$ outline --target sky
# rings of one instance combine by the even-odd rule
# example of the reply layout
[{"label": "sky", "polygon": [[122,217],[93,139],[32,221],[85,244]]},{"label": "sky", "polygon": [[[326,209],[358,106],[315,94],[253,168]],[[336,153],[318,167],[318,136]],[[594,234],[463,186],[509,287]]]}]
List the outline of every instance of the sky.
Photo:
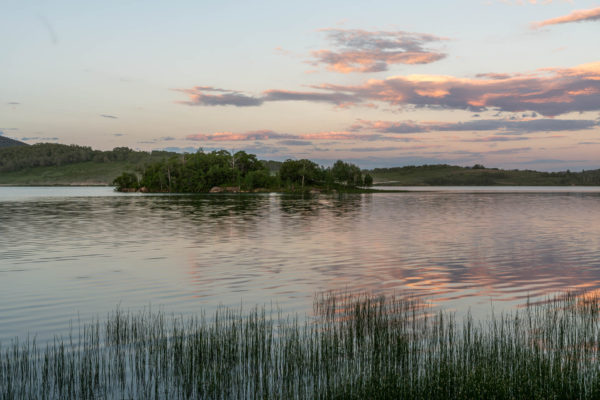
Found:
[{"label": "sky", "polygon": [[221,150],[254,152],[262,159],[282,160],[308,158],[328,166],[340,158],[365,168],[444,163],[467,166],[477,164],[508,169],[571,170],[600,169],[600,1],[532,0],[328,1],[161,1],[105,0],[101,2],[0,0],[2,19],[0,26],[0,134],[29,143],[50,142],[82,145],[105,150],[123,146],[146,151],[163,149],[184,152]]}]

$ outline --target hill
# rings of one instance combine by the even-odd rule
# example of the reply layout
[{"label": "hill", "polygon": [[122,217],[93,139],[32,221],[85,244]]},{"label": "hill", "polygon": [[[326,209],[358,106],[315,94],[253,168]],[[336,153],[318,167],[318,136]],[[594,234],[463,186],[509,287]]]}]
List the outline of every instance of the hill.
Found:
[{"label": "hill", "polygon": [[378,168],[368,171],[373,178],[375,186],[555,186],[584,185],[593,186],[600,185],[600,169],[580,172],[565,171],[561,172],[543,172],[528,170],[505,170],[494,168],[486,168],[480,165],[469,167],[452,166],[443,164],[435,165],[412,166],[389,168]]},{"label": "hill", "polygon": [[6,137],[0,135],[0,148],[10,147],[17,146],[28,146],[26,143]]},{"label": "hill", "polygon": [[107,151],[94,150],[89,147],[70,145],[46,143],[27,146],[0,147],[0,185],[108,185],[124,171],[133,171],[142,169],[146,164],[171,157],[177,153],[161,151],[145,152],[122,147]]}]

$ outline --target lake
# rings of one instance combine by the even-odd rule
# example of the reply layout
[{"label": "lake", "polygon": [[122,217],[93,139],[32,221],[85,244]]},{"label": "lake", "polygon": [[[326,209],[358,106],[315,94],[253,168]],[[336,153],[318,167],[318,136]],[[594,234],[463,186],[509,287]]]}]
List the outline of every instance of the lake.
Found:
[{"label": "lake", "polygon": [[185,315],[214,310],[218,305],[251,307],[262,304],[301,315],[310,314],[315,293],[333,290],[415,294],[462,316],[469,311],[479,317],[525,304],[528,298],[535,302],[564,289],[593,290],[600,288],[600,188],[420,188],[404,193],[303,197],[277,194],[219,195],[158,195],[120,194],[107,187],[0,187],[0,340],[37,335],[39,341],[64,333],[93,318],[103,319],[109,311],[150,309]]}]

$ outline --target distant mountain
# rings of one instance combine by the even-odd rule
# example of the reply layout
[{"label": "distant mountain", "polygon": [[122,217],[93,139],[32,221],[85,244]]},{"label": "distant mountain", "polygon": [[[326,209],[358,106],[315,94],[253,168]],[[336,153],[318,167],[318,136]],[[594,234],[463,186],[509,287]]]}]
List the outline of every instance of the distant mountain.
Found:
[{"label": "distant mountain", "polygon": [[0,148],[4,147],[19,146],[27,146],[27,144],[23,142],[5,137],[4,136],[0,136]]}]

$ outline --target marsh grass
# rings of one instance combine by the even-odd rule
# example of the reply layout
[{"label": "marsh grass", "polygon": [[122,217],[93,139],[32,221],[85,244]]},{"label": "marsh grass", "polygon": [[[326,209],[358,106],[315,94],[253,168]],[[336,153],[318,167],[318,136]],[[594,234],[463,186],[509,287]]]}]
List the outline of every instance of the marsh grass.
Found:
[{"label": "marsh grass", "polygon": [[149,312],[130,314],[118,309],[103,322],[90,323],[65,338],[58,338],[42,346],[30,338],[15,340],[0,349],[0,399],[135,398],[147,399],[306,398],[386,398],[461,399],[484,398],[495,399],[600,398],[600,367],[598,362],[600,334],[599,297],[569,294],[538,304],[529,304],[514,313],[496,315],[485,321],[474,321],[470,316],[458,323],[450,313],[434,312],[423,303],[411,298],[327,294],[315,297],[315,317],[303,319],[261,309],[247,311],[221,308],[208,318],[204,315],[187,319]]}]

